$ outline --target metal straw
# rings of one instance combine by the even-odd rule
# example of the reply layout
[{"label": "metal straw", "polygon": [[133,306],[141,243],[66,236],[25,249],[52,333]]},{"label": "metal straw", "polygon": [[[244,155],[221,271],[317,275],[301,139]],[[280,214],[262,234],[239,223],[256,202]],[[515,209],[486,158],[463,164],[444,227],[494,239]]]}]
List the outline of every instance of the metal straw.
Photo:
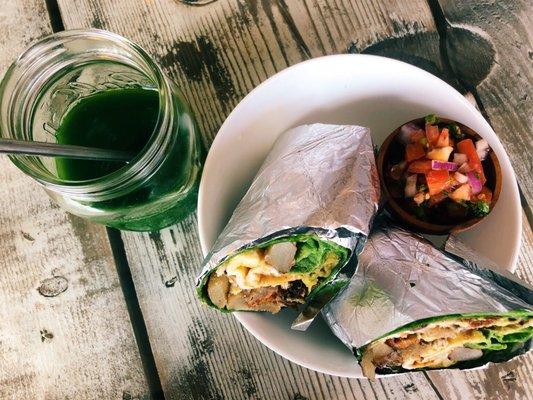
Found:
[{"label": "metal straw", "polygon": [[102,161],[115,161],[126,162],[132,159],[135,154],[127,151],[111,150],[98,148],[42,142],[32,141],[26,141],[7,139],[0,139],[0,153],[12,154],[33,155],[51,157],[62,157],[74,159],[78,159]]}]

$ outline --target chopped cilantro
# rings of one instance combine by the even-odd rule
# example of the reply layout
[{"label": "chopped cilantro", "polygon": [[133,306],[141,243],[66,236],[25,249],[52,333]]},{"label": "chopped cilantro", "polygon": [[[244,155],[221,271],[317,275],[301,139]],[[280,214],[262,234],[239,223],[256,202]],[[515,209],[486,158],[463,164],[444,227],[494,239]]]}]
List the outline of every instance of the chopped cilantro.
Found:
[{"label": "chopped cilantro", "polygon": [[428,125],[435,125],[438,123],[438,119],[436,115],[434,114],[430,114],[426,116],[425,117],[425,123]]},{"label": "chopped cilantro", "polygon": [[469,212],[474,216],[477,217],[482,217],[488,214],[490,210],[489,204],[487,202],[483,201],[479,201],[475,202],[469,202],[468,205]]},{"label": "chopped cilantro", "polygon": [[457,124],[452,124],[448,126],[449,131],[454,139],[456,140],[460,140],[464,138],[464,134],[461,130]]}]

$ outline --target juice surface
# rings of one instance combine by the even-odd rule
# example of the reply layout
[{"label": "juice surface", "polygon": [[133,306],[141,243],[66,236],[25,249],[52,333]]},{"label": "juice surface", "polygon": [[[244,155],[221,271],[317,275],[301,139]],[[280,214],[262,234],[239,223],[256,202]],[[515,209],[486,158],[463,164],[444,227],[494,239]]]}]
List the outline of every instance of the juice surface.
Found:
[{"label": "juice surface", "polygon": [[[77,101],[65,114],[56,133],[56,138],[58,143],[127,151],[137,153],[143,148],[150,138],[157,121],[159,106],[159,96],[156,90],[140,88],[127,88],[125,89],[112,89],[96,93]],[[81,160],[61,158],[56,160],[57,173],[61,179],[73,181],[87,180],[101,177],[119,169],[124,163],[118,162]]]}]

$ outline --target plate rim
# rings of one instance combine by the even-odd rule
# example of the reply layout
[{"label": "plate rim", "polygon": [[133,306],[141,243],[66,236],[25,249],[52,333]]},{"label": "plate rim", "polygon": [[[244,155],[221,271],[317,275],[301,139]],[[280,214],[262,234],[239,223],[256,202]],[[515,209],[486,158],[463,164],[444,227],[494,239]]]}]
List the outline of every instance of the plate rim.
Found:
[{"label": "plate rim", "polygon": [[[243,97],[222,123],[210,147],[204,165],[199,188],[197,206],[198,230],[201,248],[204,257],[208,254],[209,249],[206,243],[206,234],[203,223],[205,214],[204,201],[206,194],[205,176],[209,173],[213,157],[213,150],[222,140],[224,133],[242,107],[258,92],[276,80],[281,79],[293,70],[308,64],[324,62],[325,60],[346,59],[376,59],[380,62],[402,65],[412,69],[444,84],[456,94],[466,107],[478,114],[482,121],[494,134],[503,150],[504,157],[509,164],[512,184],[509,189],[519,205],[516,210],[518,224],[516,228],[518,241],[511,258],[510,272],[515,272],[522,242],[522,226],[521,205],[516,177],[511,161],[497,134],[479,111],[468,100],[449,84],[438,77],[414,65],[402,61],[387,57],[365,54],[337,54],[312,58],[292,65],[274,74],[255,87]],[[271,340],[256,329],[252,328],[250,323],[244,317],[247,312],[236,312],[231,313],[247,331],[268,348],[288,360],[311,370],[334,376],[353,378],[364,378],[356,374],[345,374],[336,372],[316,366],[312,366],[290,355],[273,344]]]}]

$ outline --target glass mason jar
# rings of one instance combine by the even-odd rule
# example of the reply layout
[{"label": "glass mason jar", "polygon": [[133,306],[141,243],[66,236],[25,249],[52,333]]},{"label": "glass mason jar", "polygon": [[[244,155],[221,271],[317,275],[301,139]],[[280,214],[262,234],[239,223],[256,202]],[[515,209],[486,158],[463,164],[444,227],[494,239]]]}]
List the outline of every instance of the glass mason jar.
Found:
[{"label": "glass mason jar", "polygon": [[134,88],[157,90],[158,108],[155,126],[142,150],[129,162],[113,172],[100,177],[86,180],[70,180],[60,176],[56,160],[50,157],[11,155],[12,162],[20,169],[43,185],[46,191],[62,208],[78,216],[119,229],[142,231],[157,230],[175,223],[195,209],[198,181],[204,154],[193,117],[178,88],[143,49],[121,36],[103,30],[73,30],[58,33],[45,38],[32,46],[15,61],[7,72],[0,86],[0,132],[2,137],[30,141],[57,142],[57,132],[64,115],[80,100],[103,91]]}]

